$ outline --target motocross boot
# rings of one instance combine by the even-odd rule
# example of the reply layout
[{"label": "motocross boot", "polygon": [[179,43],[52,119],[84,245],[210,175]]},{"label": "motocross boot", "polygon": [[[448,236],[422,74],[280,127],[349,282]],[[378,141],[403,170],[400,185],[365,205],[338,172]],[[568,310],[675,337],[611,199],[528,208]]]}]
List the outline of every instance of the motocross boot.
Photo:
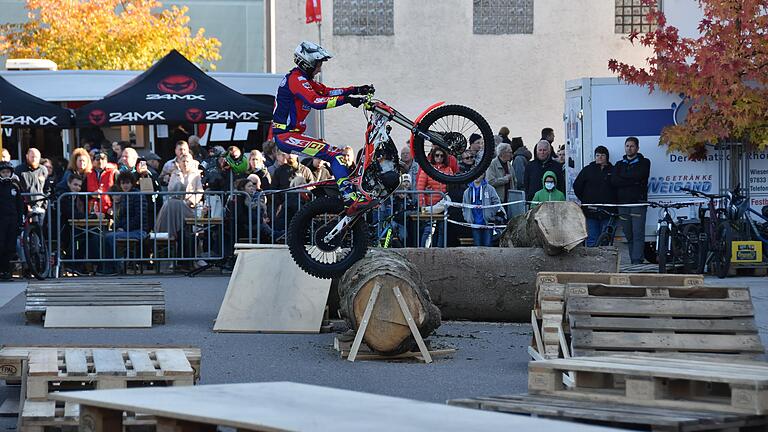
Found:
[{"label": "motocross boot", "polygon": [[345,207],[345,211],[348,216],[352,217],[369,210],[377,205],[378,205],[378,200],[368,198],[363,194],[355,190],[354,185],[350,182],[348,178],[344,178],[337,181]]}]

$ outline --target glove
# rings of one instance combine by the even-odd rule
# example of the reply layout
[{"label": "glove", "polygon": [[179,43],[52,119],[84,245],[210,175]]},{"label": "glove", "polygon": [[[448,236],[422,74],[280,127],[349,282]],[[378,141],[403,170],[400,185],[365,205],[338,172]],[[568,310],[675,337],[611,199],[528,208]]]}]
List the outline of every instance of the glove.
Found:
[{"label": "glove", "polygon": [[356,108],[360,106],[364,101],[364,98],[352,97],[347,97],[347,102],[351,105]]},{"label": "glove", "polygon": [[355,95],[365,95],[370,94],[375,92],[375,89],[373,85],[362,85],[364,86],[359,86],[355,87],[352,94]]}]

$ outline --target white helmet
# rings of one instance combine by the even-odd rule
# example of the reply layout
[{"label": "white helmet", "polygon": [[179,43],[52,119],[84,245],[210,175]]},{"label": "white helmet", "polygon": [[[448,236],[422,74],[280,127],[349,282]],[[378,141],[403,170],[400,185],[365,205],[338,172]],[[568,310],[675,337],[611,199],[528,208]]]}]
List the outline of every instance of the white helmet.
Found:
[{"label": "white helmet", "polygon": [[294,61],[303,72],[311,76],[313,74],[318,63],[332,58],[332,55],[322,47],[314,43],[306,41],[302,41],[296,48],[294,54]]}]

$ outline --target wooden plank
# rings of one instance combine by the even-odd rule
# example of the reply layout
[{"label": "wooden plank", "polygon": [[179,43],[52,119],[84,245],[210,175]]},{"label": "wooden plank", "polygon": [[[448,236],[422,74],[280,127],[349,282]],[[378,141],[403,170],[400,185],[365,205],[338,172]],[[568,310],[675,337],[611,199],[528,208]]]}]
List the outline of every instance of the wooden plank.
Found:
[{"label": "wooden plank", "polygon": [[77,420],[79,417],[79,413],[80,409],[79,404],[72,402],[65,402],[64,413],[64,420]]},{"label": "wooden plank", "polygon": [[155,353],[161,369],[163,376],[171,376],[192,374],[193,370],[185,355],[181,350],[167,349],[160,349]]},{"label": "wooden plank", "polygon": [[693,317],[736,317],[753,316],[754,312],[751,302],[724,300],[705,300],[665,299],[661,300],[641,299],[620,299],[608,298],[596,300],[592,298],[574,297],[567,301],[568,313],[596,314],[614,316],[670,316]]},{"label": "wooden plank", "polygon": [[[214,326],[214,332],[264,332],[287,333],[319,333],[330,287],[330,281],[310,276],[296,265],[286,247],[275,248],[249,249],[238,254],[231,278]],[[275,263],[282,263],[281,271],[275,271]]]},{"label": "wooden plank", "polygon": [[764,349],[758,334],[748,335],[681,334],[643,333],[602,331],[598,332],[581,329],[573,329],[571,335],[572,346],[587,347],[594,349],[614,349],[663,350],[713,352],[748,352],[763,353]]},{"label": "wooden plank", "polygon": [[58,355],[56,350],[45,350],[43,351],[36,351],[29,354],[29,376],[58,376],[59,372],[58,365]]},{"label": "wooden plank", "polygon": [[[545,429],[549,432],[605,432],[616,429],[601,429],[590,425],[569,424],[561,425],[540,419],[458,408],[445,405],[303,384],[282,382],[152,388],[140,388],[94,392],[61,392],[50,396],[58,400],[78,402],[82,405],[104,406],[193,422],[250,430],[357,430],[361,428],[369,432],[410,430],[451,432],[517,430],[524,431]],[[350,411],[338,407],[355,406]]]},{"label": "wooden plank", "polygon": [[66,367],[65,371],[68,376],[84,376],[88,374],[88,368],[87,364],[86,353],[84,350],[67,349],[64,350],[65,366]]},{"label": "wooden plank", "polygon": [[[129,350],[127,354],[131,362],[132,368],[136,376],[157,376],[158,372],[149,356],[149,352],[145,350],[141,351],[135,350]],[[179,351],[184,355],[183,352]]]},{"label": "wooden plank", "polygon": [[81,404],[80,411],[80,430],[90,432],[113,432],[123,430],[122,419],[123,421],[123,411],[100,408],[89,406],[85,406]]},{"label": "wooden plank", "polygon": [[116,376],[124,376],[128,374],[125,366],[125,362],[121,353],[120,350],[112,349],[92,349],[93,356],[94,368],[97,375]]},{"label": "wooden plank", "polygon": [[152,328],[152,307],[144,305],[145,306],[52,306],[47,308],[44,328]]},{"label": "wooden plank", "polygon": [[696,363],[686,363],[680,358],[675,366],[671,366],[665,358],[634,356],[630,358],[610,356],[606,357],[574,357],[567,359],[553,359],[540,362],[529,362],[529,371],[556,370],[597,372],[639,376],[648,376],[686,379],[703,381],[744,384],[758,386],[768,386],[768,365],[762,368],[752,367],[739,367],[738,362],[732,365],[724,364],[717,364],[712,368],[705,368]]},{"label": "wooden plank", "polygon": [[55,401],[33,401],[27,400],[24,404],[22,415],[22,425],[24,421],[41,420],[47,420],[55,417]]},{"label": "wooden plank", "polygon": [[661,430],[655,427],[667,427],[663,430],[724,432],[728,427],[751,426],[759,426],[768,424],[768,417],[751,415],[650,407],[620,404],[599,404],[588,401],[530,395],[513,395],[509,396],[481,397],[468,399],[450,400],[448,404],[485,410],[517,414],[524,414],[561,420],[596,422],[635,429],[640,424],[648,429]]},{"label": "wooden plank", "polygon": [[651,319],[645,318],[621,317],[594,317],[586,315],[573,314],[568,317],[572,329],[614,330],[643,331],[662,330],[679,331],[691,333],[726,333],[730,334],[741,333],[757,333],[758,329],[753,318],[711,319],[656,317]]},{"label": "wooden plank", "polygon": [[659,286],[665,286],[672,285],[676,286],[691,285],[704,285],[704,280],[703,275],[688,275],[629,273],[598,273],[576,272],[539,272],[537,276],[537,287],[543,283],[559,283],[563,284],[574,283],[598,283],[613,284],[625,282],[632,285]]},{"label": "wooden plank", "polygon": [[653,298],[708,299],[724,299],[749,301],[751,297],[748,287],[736,287],[702,286],[698,285],[690,286],[645,286],[623,285],[576,283],[567,284],[565,296],[570,297],[578,296],[591,297]]}]

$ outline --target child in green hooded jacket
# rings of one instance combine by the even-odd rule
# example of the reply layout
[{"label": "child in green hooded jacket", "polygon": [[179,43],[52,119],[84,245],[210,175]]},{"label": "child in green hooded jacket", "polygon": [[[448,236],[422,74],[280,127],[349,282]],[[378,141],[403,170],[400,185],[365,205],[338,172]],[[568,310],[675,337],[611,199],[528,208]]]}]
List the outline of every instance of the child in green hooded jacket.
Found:
[{"label": "child in green hooded jacket", "polygon": [[539,203],[549,201],[565,201],[565,195],[556,188],[556,184],[557,178],[554,172],[550,171],[546,171],[542,177],[542,182],[543,188],[536,192],[533,198],[531,206],[532,208],[538,205]]}]

